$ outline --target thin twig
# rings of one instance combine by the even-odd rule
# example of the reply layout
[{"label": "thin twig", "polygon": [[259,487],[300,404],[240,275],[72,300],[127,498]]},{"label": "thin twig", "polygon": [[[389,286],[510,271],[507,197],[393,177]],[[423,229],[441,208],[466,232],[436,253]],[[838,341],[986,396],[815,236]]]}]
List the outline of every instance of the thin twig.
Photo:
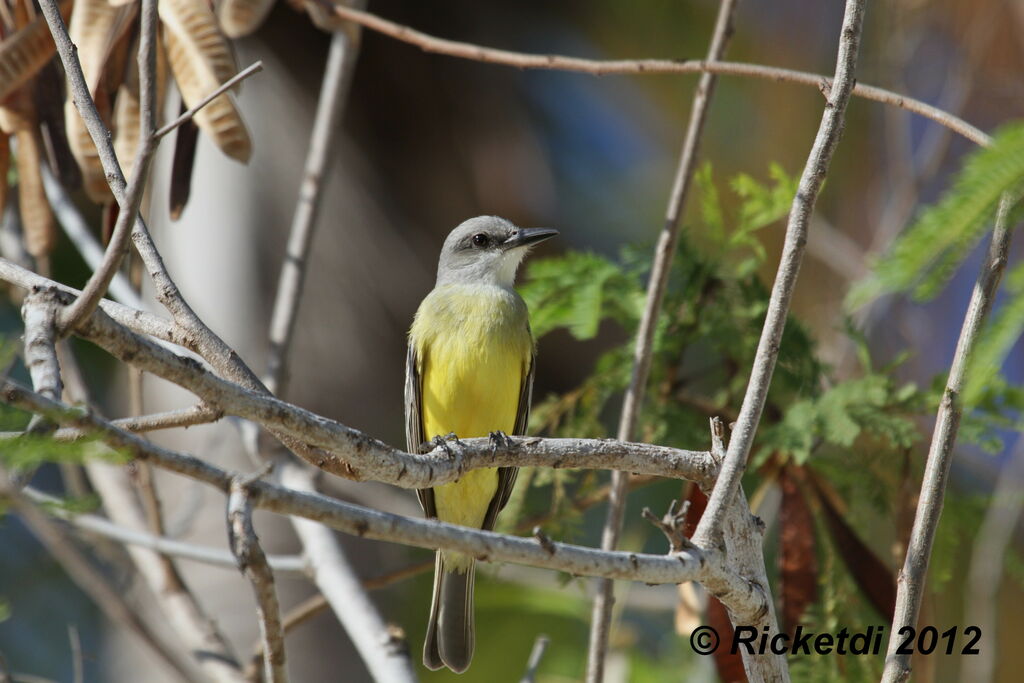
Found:
[{"label": "thin twig", "polygon": [[74,683],[84,683],[84,669],[82,655],[82,650],[80,636],[77,627],[72,624],[68,624],[68,633],[71,650],[73,669],[73,679]]},{"label": "thin twig", "polygon": [[[690,116],[664,219],[664,224],[656,247],[643,310],[634,346],[632,376],[625,395],[618,428],[619,441],[631,441],[634,437],[652,361],[654,337],[679,237],[679,219],[682,213],[695,167],[699,145],[716,81],[716,75],[705,72],[701,76],[693,98]],[[587,666],[587,680],[591,683],[599,683],[603,678],[613,599],[614,584],[608,580],[599,582],[592,609]],[[611,551],[617,547],[625,513],[626,486],[630,475],[626,472],[614,472],[612,477],[609,507],[602,535],[601,548]],[[722,0],[708,49],[707,62],[717,62],[724,54],[730,38],[737,0]]]},{"label": "thin twig", "polygon": [[694,536],[694,541],[703,547],[717,546],[722,524],[739,484],[764,406],[778,354],[782,335],[806,244],[810,218],[842,130],[844,115],[854,83],[854,75],[863,21],[864,0],[847,0],[840,37],[835,77],[831,85],[820,125],[791,206],[783,250],[745,395],[721,471]]},{"label": "thin twig", "polygon": [[[43,164],[41,169],[45,194],[54,214],[68,238],[90,269],[97,270],[103,262],[105,251],[94,235],[87,222],[61,183],[54,175],[48,165]],[[141,298],[133,289],[128,280],[122,273],[118,272],[114,276],[108,287],[109,294],[118,301],[135,309],[144,310],[145,306]]]},{"label": "thin twig", "polygon": [[[330,608],[330,604],[322,593],[317,593],[285,613],[282,618],[282,627],[285,635],[294,629]],[[383,574],[362,579],[361,584],[364,589],[370,591],[382,589],[409,578],[420,575],[434,568],[435,564],[434,560],[430,559],[403,567]],[[250,680],[254,678],[263,656],[262,642],[257,642],[253,650],[253,656],[245,672],[246,678]]]},{"label": "thin twig", "polygon": [[248,496],[248,487],[252,480],[247,477],[235,477],[232,481],[227,505],[228,537],[230,546],[239,568],[251,584],[257,604],[257,614],[264,654],[264,680],[273,683],[286,683],[288,679],[280,607],[276,592],[273,572],[261,547],[252,523],[252,511]]},{"label": "thin twig", "polygon": [[[387,624],[368,596],[331,530],[320,523],[306,519],[293,518],[293,525],[311,565],[313,580],[332,608],[374,680],[402,682],[416,680],[404,634]],[[291,467],[281,470],[281,483],[292,490],[319,497],[315,490],[312,471],[308,468]]]},{"label": "thin twig", "polygon": [[983,632],[988,646],[980,648],[977,654],[961,658],[960,682],[965,683],[988,683],[993,680],[999,653],[998,624],[999,597],[1005,565],[1006,554],[1024,510],[1024,437],[1020,434],[1008,462],[1003,464],[984,519],[978,531],[972,551],[968,572],[963,623],[976,626]]},{"label": "thin twig", "polygon": [[[335,3],[332,10],[338,16],[400,41],[411,44],[427,52],[476,61],[525,69],[559,70],[598,75],[623,74],[676,74],[709,73],[757,78],[771,81],[796,83],[817,89],[832,82],[823,75],[755,64],[719,61],[651,59],[619,60],[597,60],[549,54],[530,54],[490,48],[468,43],[438,38],[368,13]],[[854,95],[907,110],[932,120],[979,145],[986,145],[991,140],[987,134],[963,120],[939,108],[907,96],[869,85],[857,84],[852,91]]]},{"label": "thin twig", "polygon": [[523,676],[520,680],[520,683],[534,683],[541,660],[550,642],[550,638],[546,635],[540,635],[536,638],[527,662],[527,666]]},{"label": "thin twig", "polygon": [[119,268],[123,257],[128,251],[132,228],[136,220],[149,175],[150,162],[157,147],[152,135],[156,122],[156,60],[157,0],[143,0],[141,4],[140,34],[137,60],[138,64],[140,101],[140,144],[135,159],[131,177],[102,263],[96,268],[83,289],[82,295],[60,313],[58,328],[65,334],[95,310]]},{"label": "thin twig", "polygon": [[359,34],[337,29],[333,35],[328,55],[299,191],[279,280],[270,324],[268,360],[264,382],[271,394],[283,395],[287,382],[287,360],[303,290],[310,247],[315,232],[322,190],[333,144],[349,89],[358,53],[358,45],[352,39]]},{"label": "thin twig", "polygon": [[1007,261],[1012,230],[1008,223],[1012,200],[1005,195],[999,207],[987,256],[979,273],[963,323],[937,415],[924,473],[910,540],[907,546],[905,560],[898,577],[896,606],[882,681],[888,683],[907,680],[911,672],[911,656],[898,653],[901,638],[892,636],[905,627],[915,627],[923,595],[935,534],[940,518],[962,410],[960,397],[971,355],[986,318],[991,309]]},{"label": "thin twig", "polygon": [[[114,419],[112,423],[123,429],[138,433],[207,424],[220,420],[223,416],[223,412],[209,407],[204,404],[200,404],[190,407],[146,415]],[[79,430],[63,428],[51,434],[56,441],[74,441],[82,438],[87,435]],[[0,432],[0,440],[20,437],[24,432]]]},{"label": "thin twig", "polygon": [[[98,515],[78,513],[59,507],[60,500],[27,486],[23,492],[26,498],[38,505],[48,505],[52,514],[84,531],[117,541],[124,544],[142,547],[167,555],[223,568],[237,568],[237,563],[229,550],[198,545],[122,526]],[[273,570],[284,575],[307,576],[307,564],[304,558],[296,555],[282,556],[270,555],[267,560]]]},{"label": "thin twig", "polygon": [[174,120],[152,133],[152,140],[157,141],[193,118],[202,109],[215,99],[249,77],[263,70],[263,62],[259,60],[235,75],[199,101],[196,105],[187,110]]}]

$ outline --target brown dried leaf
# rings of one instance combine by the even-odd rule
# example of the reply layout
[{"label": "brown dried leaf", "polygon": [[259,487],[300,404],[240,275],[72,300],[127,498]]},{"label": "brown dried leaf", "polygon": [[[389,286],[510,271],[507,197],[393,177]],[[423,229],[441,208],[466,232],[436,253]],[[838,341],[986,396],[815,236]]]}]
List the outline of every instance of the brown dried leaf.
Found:
[{"label": "brown dried leaf", "polygon": [[779,555],[782,617],[782,627],[785,632],[792,633],[800,623],[807,608],[818,599],[818,567],[815,542],[813,517],[804,495],[795,478],[789,471],[792,466],[788,466],[781,470],[778,481],[782,492],[780,516],[780,551]]},{"label": "brown dried leaf", "polygon": [[[40,14],[22,28],[4,39],[0,44],[0,101],[18,89],[35,75],[49,60],[55,54],[55,46],[44,18]],[[72,8],[72,0],[65,0],[60,6],[62,14],[66,20]]]},{"label": "brown dried leaf", "polygon": [[16,133],[19,204],[23,232],[27,251],[35,258],[40,258],[49,254],[56,245],[57,236],[51,209],[44,190],[41,172],[41,152],[39,143],[33,129],[24,128]]},{"label": "brown dried leaf", "polygon": [[225,35],[231,38],[238,38],[251,34],[260,27],[273,7],[275,0],[222,0],[217,9],[217,16],[221,27]]}]

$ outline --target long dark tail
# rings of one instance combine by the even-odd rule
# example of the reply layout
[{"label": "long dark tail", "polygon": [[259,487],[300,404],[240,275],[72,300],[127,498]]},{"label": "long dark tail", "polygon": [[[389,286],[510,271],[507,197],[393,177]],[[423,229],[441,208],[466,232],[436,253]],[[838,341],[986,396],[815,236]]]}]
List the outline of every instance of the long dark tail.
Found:
[{"label": "long dark tail", "polygon": [[475,575],[475,559],[463,573],[446,569],[442,553],[438,552],[436,556],[433,597],[424,646],[423,659],[424,665],[433,671],[446,666],[456,673],[463,673],[468,669],[473,656],[475,641],[473,590]]}]

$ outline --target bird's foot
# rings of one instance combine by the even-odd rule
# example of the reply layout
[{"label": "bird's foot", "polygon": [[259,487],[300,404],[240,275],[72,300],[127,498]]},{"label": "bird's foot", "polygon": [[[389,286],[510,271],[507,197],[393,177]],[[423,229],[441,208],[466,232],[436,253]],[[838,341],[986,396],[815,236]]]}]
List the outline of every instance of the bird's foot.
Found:
[{"label": "bird's foot", "polygon": [[451,432],[443,437],[439,435],[433,438],[432,442],[435,446],[442,449],[449,459],[453,459],[455,455],[449,442],[455,442],[458,446],[460,443],[458,437],[454,432]]},{"label": "bird's foot", "polygon": [[493,431],[489,433],[489,438],[493,451],[499,448],[506,448],[510,447],[512,443],[510,438],[503,431],[497,430],[499,431]]}]

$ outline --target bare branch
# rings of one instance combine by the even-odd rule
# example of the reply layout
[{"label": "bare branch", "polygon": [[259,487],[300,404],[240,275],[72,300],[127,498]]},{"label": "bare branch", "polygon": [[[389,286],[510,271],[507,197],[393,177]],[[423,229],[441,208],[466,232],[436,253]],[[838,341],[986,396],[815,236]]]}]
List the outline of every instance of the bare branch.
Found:
[{"label": "bare branch", "polygon": [[[374,680],[402,682],[416,680],[404,635],[398,630],[386,624],[368,596],[330,529],[309,519],[293,519],[293,524],[310,564],[314,581],[341,623]],[[313,481],[313,471],[308,468],[289,467],[281,471],[281,483],[290,489],[318,498]]]},{"label": "bare branch", "polygon": [[337,31],[333,34],[323,78],[303,174],[277,289],[270,325],[267,370],[264,381],[271,394],[282,395],[287,382],[287,359],[302,294],[309,251],[315,230],[320,203],[320,195],[335,135],[339,129],[340,117],[347,97],[358,52],[358,32]]},{"label": "bare branch", "polygon": [[[624,398],[618,429],[619,441],[631,441],[634,437],[650,371],[655,333],[679,236],[679,222],[695,167],[699,144],[716,81],[714,74],[704,72],[701,77],[693,99],[690,116],[677,167],[661,233],[656,247],[643,310],[634,347],[632,376]],[[587,669],[587,681],[597,683],[603,680],[604,664],[609,634],[614,585],[610,580],[598,583],[591,616]],[[627,483],[630,475],[626,472],[613,472],[609,504],[601,542],[602,549],[612,550],[617,547],[625,513]],[[737,0],[722,0],[708,50],[707,61],[713,63],[724,55],[731,33]]]},{"label": "bare branch", "polygon": [[[468,43],[437,38],[366,12],[335,3],[332,11],[338,16],[400,41],[414,45],[427,52],[465,59],[526,69],[560,70],[597,75],[624,74],[674,74],[709,73],[756,78],[777,82],[789,82],[816,88],[832,83],[823,75],[762,65],[722,61],[647,59],[625,60],[597,60],[549,54],[530,54],[490,48]],[[857,84],[852,91],[854,95],[903,109],[930,119],[979,145],[987,145],[991,140],[987,134],[952,114],[914,98],[869,85]],[[325,4],[329,0],[316,0]]]},{"label": "bare branch", "polygon": [[528,659],[526,670],[523,676],[520,680],[520,683],[533,683],[536,679],[536,674],[546,649],[550,642],[550,638],[545,635],[539,635],[535,641]]},{"label": "bare branch", "polygon": [[888,683],[908,680],[911,672],[911,656],[897,653],[901,639],[891,636],[904,627],[915,627],[923,595],[935,534],[941,515],[946,487],[962,411],[960,399],[970,358],[986,318],[992,307],[998,286],[1007,262],[1012,231],[1007,221],[1014,201],[1005,195],[999,207],[987,256],[979,273],[967,311],[964,318],[943,396],[940,403],[927,459],[910,540],[907,546],[905,561],[898,577],[896,606],[882,681]]},{"label": "bare branch", "polygon": [[[62,184],[54,175],[48,165],[44,164],[41,169],[45,194],[55,216],[69,239],[90,269],[97,270],[103,261],[105,252],[92,232],[86,221]],[[109,284],[109,293],[116,300],[135,309],[144,310],[145,306],[141,298],[134,290],[124,275],[116,272]]]},{"label": "bare branch", "polygon": [[[536,540],[514,537],[428,520],[416,519],[369,509],[316,494],[299,492],[264,482],[256,482],[251,485],[250,500],[257,507],[321,522],[348,534],[431,549],[453,550],[490,562],[508,562],[550,568],[581,576],[602,576],[654,583],[677,583],[697,578],[711,560],[696,551],[688,551],[671,557],[622,552],[606,552],[568,544],[554,543],[552,549],[545,549]],[[95,432],[107,443],[151,464],[203,482],[227,493],[234,474],[194,457],[164,448],[117,428],[90,412],[52,401],[6,380],[0,389],[0,395],[8,404],[47,416],[57,422]],[[738,586],[746,582],[736,575],[730,579]]]},{"label": "bare branch", "polygon": [[59,304],[41,290],[34,290],[25,297],[22,308],[22,314],[25,326],[24,345],[24,360],[30,374],[35,391],[53,400],[60,400],[63,392],[63,384],[56,349],[56,328],[55,323]]},{"label": "bare branch", "polygon": [[981,648],[976,655],[961,658],[960,680],[964,683],[989,683],[993,680],[1000,650],[997,638],[999,598],[1007,552],[1024,509],[1024,435],[1019,435],[1009,461],[1003,464],[984,519],[976,536],[968,571],[963,623],[979,626],[990,646]]},{"label": "bare branch", "polygon": [[256,73],[263,70],[262,60],[258,60],[225,82],[174,120],[161,128],[151,135],[152,140],[157,141],[193,118],[202,109],[219,96]]},{"label": "bare branch", "polygon": [[[183,386],[225,412],[264,424],[298,440],[328,449],[315,464],[322,469],[350,479],[383,481],[407,488],[420,488],[456,480],[467,470],[482,467],[507,466],[583,467],[612,469],[692,480],[707,488],[714,480],[717,468],[708,453],[644,444],[598,439],[544,439],[528,437],[510,437],[504,445],[485,438],[452,441],[425,454],[410,454],[391,447],[356,430],[265,394],[254,393],[218,377],[190,359],[178,356],[122,327],[98,310],[78,327],[76,333],[106,349],[120,359]],[[49,290],[53,296],[63,296],[59,290]]]},{"label": "bare branch", "polygon": [[[45,504],[51,506],[52,514],[86,532],[108,538],[124,544],[142,547],[163,554],[214,566],[237,569],[237,562],[229,550],[198,545],[160,536],[119,525],[97,515],[78,513],[58,507],[60,500],[27,486],[22,493],[35,504]],[[304,558],[297,556],[271,556],[266,558],[273,570],[286,575],[307,576],[307,564]]]},{"label": "bare branch", "polygon": [[747,389],[720,474],[693,539],[704,548],[716,544],[725,517],[738,488],[766,399],[777,357],[784,328],[807,240],[808,227],[812,211],[842,130],[845,110],[854,85],[854,74],[863,20],[864,0],[847,0],[839,43],[835,77],[829,90],[824,113],[790,210],[784,245]]},{"label": "bare branch", "polygon": [[229,545],[241,571],[251,583],[257,604],[257,613],[264,654],[264,680],[273,683],[286,683],[288,679],[283,632],[279,602],[277,596],[273,573],[259,542],[252,523],[252,512],[248,497],[248,487],[253,478],[239,476],[232,480],[227,506],[228,531]]},{"label": "bare branch", "polygon": [[140,146],[136,155],[131,180],[127,187],[120,211],[102,262],[95,270],[84,287],[82,295],[61,313],[58,322],[58,327],[65,333],[73,329],[95,310],[119,268],[123,257],[128,251],[132,227],[135,223],[148,178],[150,164],[156,145],[152,137],[156,119],[156,54],[157,0],[142,0],[138,57],[140,97]]}]

